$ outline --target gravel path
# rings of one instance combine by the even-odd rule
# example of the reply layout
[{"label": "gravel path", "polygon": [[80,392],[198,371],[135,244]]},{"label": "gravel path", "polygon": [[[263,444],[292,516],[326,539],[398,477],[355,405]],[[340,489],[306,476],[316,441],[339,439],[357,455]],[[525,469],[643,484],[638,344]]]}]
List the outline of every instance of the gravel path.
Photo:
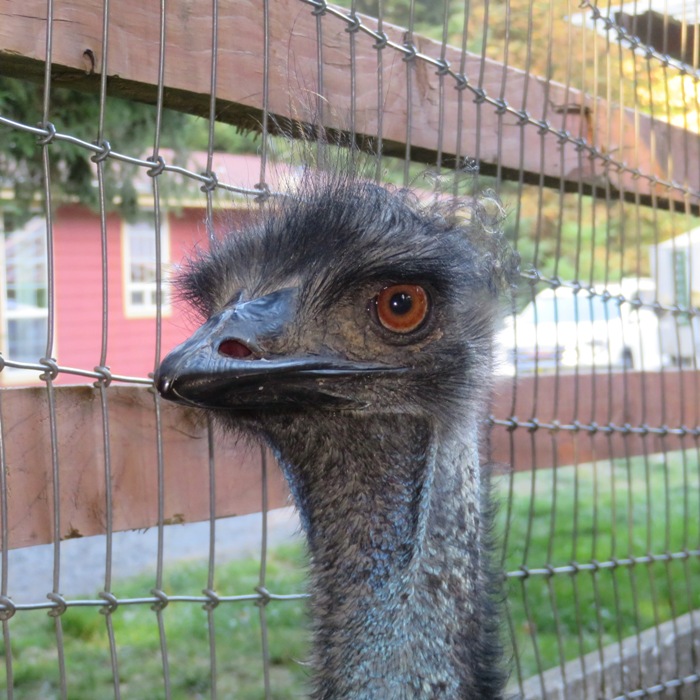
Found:
[{"label": "gravel path", "polygon": [[[61,578],[60,593],[67,597],[93,595],[104,588],[106,541],[104,535],[64,541],[61,545]],[[46,593],[52,590],[53,570],[53,545],[43,545],[9,551],[8,564],[8,594],[16,603],[46,602]],[[113,537],[113,587],[118,595],[117,581],[145,572],[155,572],[158,534],[156,527],[145,531],[115,533]],[[249,556],[259,556],[261,545],[261,514],[255,514],[216,520],[216,562]],[[209,545],[209,522],[167,526],[164,532],[164,568],[166,575],[168,565],[185,560],[207,561]],[[268,515],[268,541],[271,546],[298,540],[300,536],[297,515],[292,507],[271,511]]]}]

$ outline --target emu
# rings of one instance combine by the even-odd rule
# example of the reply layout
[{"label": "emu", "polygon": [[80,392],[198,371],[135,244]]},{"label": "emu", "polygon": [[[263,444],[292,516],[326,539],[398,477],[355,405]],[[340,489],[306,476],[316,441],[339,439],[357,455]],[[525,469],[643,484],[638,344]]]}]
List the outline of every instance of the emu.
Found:
[{"label": "emu", "polygon": [[309,545],[312,624],[312,699],[392,700],[434,699],[491,700],[503,697],[504,677],[498,611],[501,578],[491,567],[489,472],[478,461],[479,426],[491,371],[492,334],[501,293],[513,283],[518,263],[499,230],[499,205],[486,196],[463,203],[422,205],[406,191],[392,191],[350,176],[314,175],[294,197],[276,201],[242,231],[230,234],[191,261],[179,279],[180,294],[206,318],[202,326],[163,360],[154,381],[163,398],[213,411],[223,426],[264,441],[274,451],[288,483]]}]

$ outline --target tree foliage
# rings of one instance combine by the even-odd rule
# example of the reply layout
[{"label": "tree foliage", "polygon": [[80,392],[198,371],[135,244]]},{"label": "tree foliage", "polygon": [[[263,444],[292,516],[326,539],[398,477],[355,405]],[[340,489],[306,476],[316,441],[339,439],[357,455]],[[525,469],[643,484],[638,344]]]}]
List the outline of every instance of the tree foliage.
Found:
[{"label": "tree foliage", "polygon": [[[37,206],[36,195],[44,188],[44,168],[42,151],[34,134],[15,128],[4,128],[0,151],[0,189],[12,189],[12,207],[21,219]],[[92,153],[85,148],[55,139],[50,146],[48,163],[52,197],[55,202],[78,201],[94,210],[99,208],[96,165],[90,160]],[[133,157],[148,158],[153,152],[157,113],[156,108],[150,105],[108,97],[104,115],[104,134],[113,149]],[[52,88],[49,119],[58,131],[88,142],[96,142],[100,111],[98,97],[63,88]],[[170,110],[163,110],[161,122],[161,144],[174,150],[174,157],[168,161],[184,165],[191,150],[206,148],[208,143],[208,121]],[[41,122],[43,109],[43,86],[10,78],[0,77],[0,114],[23,124],[34,126]],[[104,180],[105,202],[107,210],[117,209],[129,219],[137,212],[137,175],[140,167],[108,158],[104,162]],[[250,137],[237,133],[234,127],[218,124],[215,131],[214,148],[234,152],[248,152],[255,147]]]}]

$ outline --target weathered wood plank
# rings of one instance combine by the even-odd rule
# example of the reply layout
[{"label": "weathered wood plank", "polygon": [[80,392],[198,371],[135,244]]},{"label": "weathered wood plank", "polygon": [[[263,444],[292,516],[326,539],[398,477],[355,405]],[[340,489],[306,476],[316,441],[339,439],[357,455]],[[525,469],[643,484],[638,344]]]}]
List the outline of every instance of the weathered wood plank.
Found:
[{"label": "weathered wood plank", "polygon": [[[46,388],[0,389],[0,425],[5,446],[8,500],[8,545],[12,548],[53,542],[53,489],[50,420]],[[88,386],[55,388],[58,467],[60,490],[60,535],[62,539],[104,533],[106,525],[104,438],[99,391]],[[158,524],[158,494],[155,396],[146,389],[114,386],[108,389],[113,520],[114,531],[152,527]],[[165,403],[161,404],[164,469],[164,523],[180,523],[206,520],[210,514],[207,431],[200,412]],[[215,443],[216,489],[215,516],[222,517],[261,511],[261,476],[259,448],[234,443],[233,439],[219,434]],[[270,508],[287,504],[287,492],[278,469],[270,457],[269,496]]]},{"label": "weathered wood plank", "polygon": [[[663,373],[623,373],[556,377],[521,377],[516,386],[515,414],[522,423],[537,418],[541,427],[534,431],[522,426],[512,431],[498,424],[492,431],[490,458],[506,470],[512,459],[515,470],[539,469],[695,446],[694,436],[622,434],[619,430],[608,436],[603,429],[591,434],[587,425],[639,426],[698,429],[700,372],[667,371]],[[53,541],[53,487],[49,412],[45,387],[25,389],[0,389],[0,425],[5,448],[8,491],[8,546],[14,548]],[[104,533],[106,518],[102,412],[97,389],[82,387],[56,387],[56,419],[62,539]],[[112,483],[113,526],[116,531],[152,527],[158,525],[158,496],[155,407],[153,394],[142,388],[113,386],[108,389]],[[208,443],[201,413],[163,402],[161,406],[164,459],[164,522],[194,522],[209,518]],[[235,443],[231,437],[216,433],[216,518],[260,511],[261,507],[260,457],[258,448]],[[289,503],[282,476],[270,456],[269,504],[272,509]],[[511,383],[502,380],[496,387],[493,413],[500,421],[510,417],[513,399]],[[548,429],[557,417],[563,426],[578,420],[583,426],[579,432]]]},{"label": "weathered wood plank", "polygon": [[[681,187],[668,187],[652,178],[690,188],[689,205],[697,209],[700,186],[700,139],[695,135],[588,97],[575,90],[537,78],[527,81],[523,72],[468,53],[463,75],[493,99],[502,95],[509,106],[547,120],[554,131],[523,123],[514,113],[499,114],[492,103],[475,104],[473,91],[456,89],[453,77],[446,77],[443,147],[446,157],[456,155],[459,132],[462,140],[461,155],[478,156],[486,172],[499,162],[507,175],[523,170],[527,180],[537,182],[541,172],[549,185],[563,180],[572,188],[584,183],[587,192],[609,183],[632,199],[637,194],[647,203],[654,194],[660,204],[673,200],[681,207],[687,203]],[[335,16],[323,17],[323,85],[317,81],[317,24],[309,6],[297,0],[270,1],[270,110],[275,115],[305,122],[315,115],[316,93],[324,95],[323,125],[344,133],[349,127],[351,66],[347,25]],[[220,0],[217,103],[219,119],[253,128],[261,115],[263,76],[263,21],[261,5],[255,0]],[[385,93],[381,104],[385,153],[403,155],[408,113],[412,120],[412,158],[434,163],[439,133],[439,78],[435,66],[420,60],[412,61],[412,103],[408,105],[404,53],[385,47],[383,64]],[[168,5],[165,69],[165,105],[200,115],[208,115],[211,56],[211,10],[186,0],[171,0]],[[109,93],[148,102],[155,102],[159,49],[159,6],[134,0],[123,0],[110,6]],[[94,0],[58,0],[54,3],[53,76],[54,82],[96,92],[102,63],[102,5]],[[0,5],[0,73],[42,78],[46,29],[46,3],[42,0],[11,0]],[[356,129],[361,137],[376,138],[379,111],[377,107],[377,50],[370,35],[356,34]],[[439,59],[440,46],[427,38],[415,37],[416,48],[422,53]],[[383,26],[390,40],[402,45],[405,30],[387,25]],[[581,137],[602,155],[592,158],[574,142]],[[445,57],[452,66],[460,66],[461,52],[450,46]],[[464,107],[462,124],[456,123],[460,98]],[[557,131],[568,131],[572,139],[560,140]],[[361,18],[368,27],[376,27],[375,19]]]},{"label": "weathered wood plank", "polygon": [[[502,380],[496,387],[492,414],[498,419],[506,420],[515,416],[521,425],[513,430],[503,425],[494,426],[491,439],[491,459],[498,465],[508,465],[518,471],[566,465],[696,447],[698,438],[691,435],[681,436],[673,432],[685,427],[689,432],[700,428],[700,372],[668,370],[662,372],[623,372],[574,375],[523,377],[516,383],[514,408],[512,383]],[[664,425],[671,431],[665,436],[659,432]],[[577,422],[582,426],[577,431],[569,429]],[[640,432],[644,425],[650,429],[646,435]]]}]

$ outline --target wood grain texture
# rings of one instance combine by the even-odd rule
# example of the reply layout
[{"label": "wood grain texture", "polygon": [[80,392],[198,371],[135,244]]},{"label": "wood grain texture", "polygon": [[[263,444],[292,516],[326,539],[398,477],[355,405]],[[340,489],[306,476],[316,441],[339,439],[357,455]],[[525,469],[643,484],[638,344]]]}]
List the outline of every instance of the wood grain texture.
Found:
[{"label": "wood grain texture", "polygon": [[[534,431],[522,426],[512,431],[498,424],[492,431],[488,458],[495,463],[498,471],[539,469],[693,447],[698,440],[689,432],[699,428],[700,371],[666,371],[662,373],[633,373],[524,377],[517,381],[513,405],[513,386],[506,380],[496,385],[492,412],[499,420],[515,415],[522,423],[536,417],[541,425]],[[0,389],[0,427],[5,450],[8,493],[9,548],[53,542],[53,471],[49,414],[46,388]],[[97,389],[82,387],[56,387],[56,425],[60,503],[61,539],[104,533],[106,525],[104,438],[101,403]],[[153,527],[158,524],[158,484],[155,399],[152,393],[144,388],[111,386],[108,390],[113,519],[114,531]],[[200,412],[164,402],[160,403],[164,465],[164,523],[198,522],[210,517],[207,431]],[[261,511],[261,470],[259,449],[235,443],[229,435],[215,434],[216,518]],[[274,508],[290,503],[281,472],[269,456],[269,507]],[[687,436],[604,432],[608,425],[677,429],[684,425],[689,431]],[[587,427],[595,420],[602,429],[594,433],[584,427],[577,432],[547,428],[558,418],[563,426],[578,422]]]},{"label": "wood grain texture", "polygon": [[[281,118],[310,123],[319,118],[327,128],[344,133],[351,127],[351,74],[355,75],[356,112],[354,122],[359,138],[376,139],[379,110],[383,113],[384,153],[404,155],[408,114],[411,118],[411,158],[434,164],[440,129],[446,161],[457,155],[478,157],[485,173],[501,165],[506,176],[524,172],[525,180],[553,185],[563,180],[570,189],[605,193],[607,187],[661,206],[670,201],[697,209],[700,186],[700,139],[685,131],[560,85],[467,53],[463,71],[470,85],[551,126],[570,135],[568,140],[530,123],[523,125],[514,113],[499,114],[492,103],[477,104],[472,90],[458,90],[452,76],[439,77],[435,66],[420,60],[405,62],[403,53],[390,47],[383,49],[384,95],[377,109],[377,51],[371,36],[357,32],[355,66],[351,65],[347,24],[331,14],[321,18],[323,82],[319,83],[317,19],[301,0],[270,0],[270,68],[269,111]],[[219,120],[254,128],[259,124],[263,101],[263,17],[260,3],[255,0],[223,0],[219,3],[217,108]],[[171,0],[166,20],[165,105],[203,116],[208,115],[212,51],[210,7],[187,0]],[[156,101],[160,18],[157,4],[123,0],[111,6],[108,65],[109,93],[152,103]],[[102,65],[102,4],[91,0],[56,0],[54,6],[52,76],[56,83],[97,92]],[[0,4],[0,73],[42,78],[45,57],[46,3],[40,0],[6,0]],[[413,40],[419,52],[439,59],[440,45],[419,35]],[[403,28],[383,26],[390,40],[403,44]],[[452,66],[460,66],[461,52],[449,46],[445,57]],[[597,158],[577,146],[579,138],[599,151]],[[440,124],[440,84],[444,80],[444,124]],[[409,105],[406,72],[411,72],[411,100]],[[375,19],[362,17],[365,26],[376,28]],[[460,124],[457,120],[459,102],[464,112]],[[680,186],[668,187],[653,178]],[[319,114],[317,97],[324,96]],[[682,186],[694,193],[686,197]]]},{"label": "wood grain texture", "polygon": [[[53,512],[54,486],[50,418],[47,389],[40,388],[0,389],[0,424],[5,450],[8,499],[8,546],[13,548],[54,541]],[[98,391],[88,386],[55,387],[55,420],[60,502],[60,539],[85,536],[106,532],[106,495],[104,435],[101,403]],[[158,525],[158,471],[155,398],[147,389],[117,386],[108,388],[109,450],[111,456],[113,527],[115,531],[152,527]],[[162,402],[160,406],[163,453],[163,523],[199,522],[209,518],[209,471],[207,431],[201,413]],[[259,448],[235,443],[231,437],[217,434],[215,452],[216,501],[214,506],[216,518],[261,511],[261,469]],[[270,457],[269,496],[271,508],[287,505],[287,492],[281,476]]]}]

